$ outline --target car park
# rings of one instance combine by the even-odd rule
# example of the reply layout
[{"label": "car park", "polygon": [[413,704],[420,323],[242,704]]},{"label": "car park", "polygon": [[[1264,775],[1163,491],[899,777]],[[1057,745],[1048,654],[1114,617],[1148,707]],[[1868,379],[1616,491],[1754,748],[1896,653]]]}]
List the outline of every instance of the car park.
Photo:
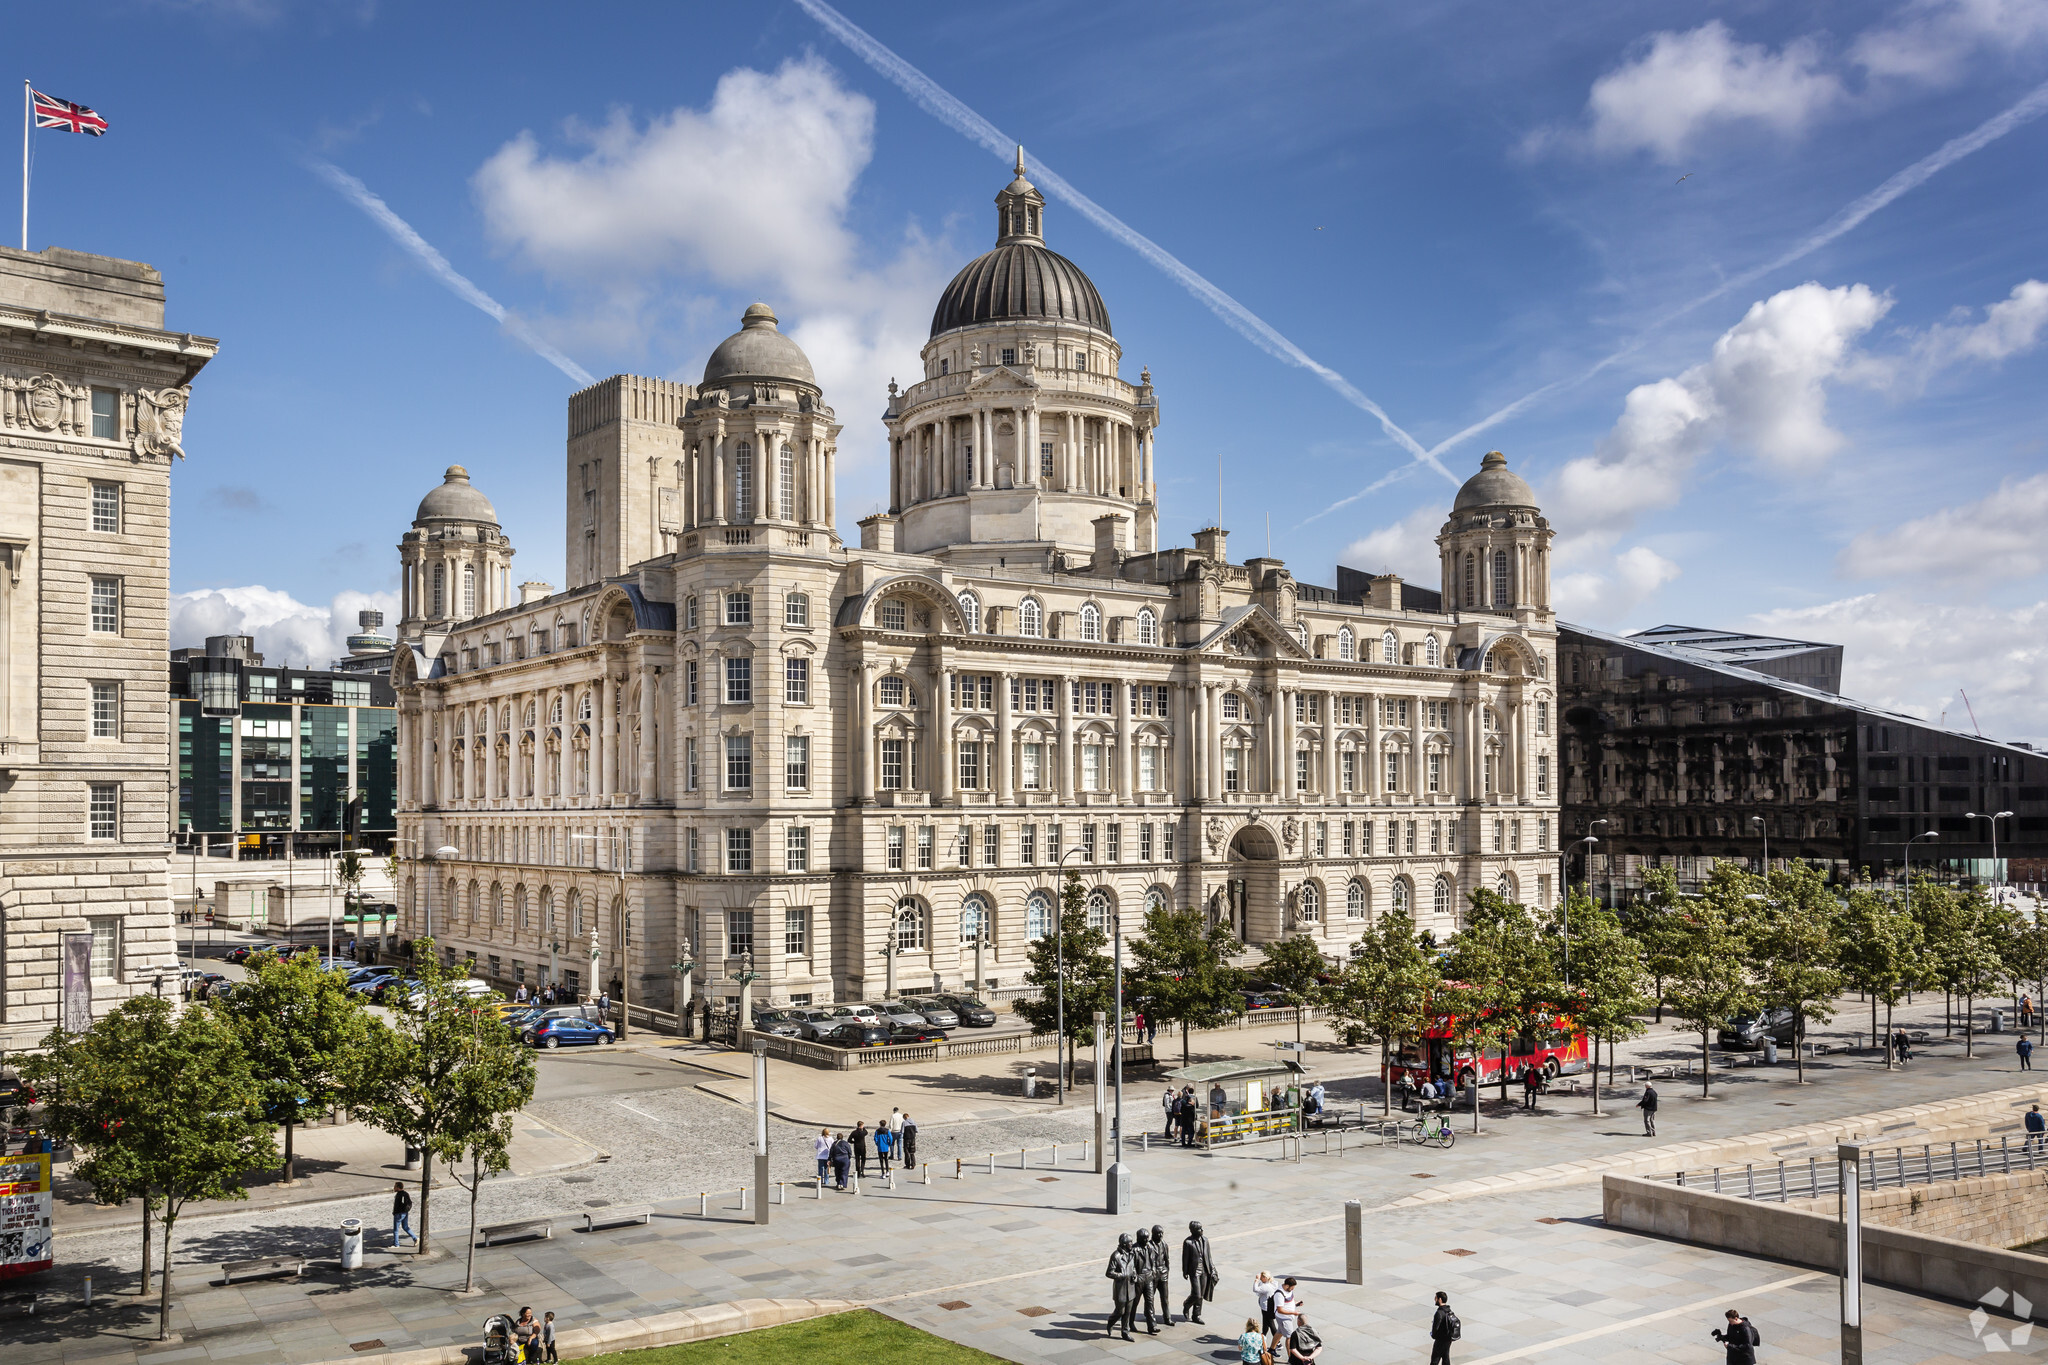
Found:
[{"label": "car park", "polygon": [[848,1048],[859,1048],[887,1046],[892,1040],[890,1028],[881,1024],[846,1018],[842,1018],[815,1032],[813,1040],[829,1046]]},{"label": "car park", "polygon": [[531,1035],[531,1042],[536,1047],[550,1049],[568,1046],[614,1043],[615,1039],[610,1029],[595,1021],[579,1018],[562,1017],[541,1021]]}]

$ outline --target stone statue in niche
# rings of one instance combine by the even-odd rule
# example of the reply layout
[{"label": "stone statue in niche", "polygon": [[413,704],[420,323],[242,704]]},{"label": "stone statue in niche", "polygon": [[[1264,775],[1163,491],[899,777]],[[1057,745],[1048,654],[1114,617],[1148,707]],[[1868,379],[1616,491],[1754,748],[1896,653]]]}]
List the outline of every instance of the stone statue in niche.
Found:
[{"label": "stone statue in niche", "polygon": [[983,354],[981,348],[977,346],[970,349],[970,365],[976,367],[980,367],[983,363]]},{"label": "stone statue in niche", "polygon": [[1291,850],[1296,844],[1300,834],[1300,822],[1294,817],[1290,816],[1284,821],[1282,829],[1284,843]]}]

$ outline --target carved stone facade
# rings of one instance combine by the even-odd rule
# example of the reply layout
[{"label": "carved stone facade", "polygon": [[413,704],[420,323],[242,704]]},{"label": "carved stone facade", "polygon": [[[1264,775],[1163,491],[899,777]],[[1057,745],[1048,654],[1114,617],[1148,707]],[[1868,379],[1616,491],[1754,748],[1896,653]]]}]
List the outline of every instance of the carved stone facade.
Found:
[{"label": "carved stone facade", "polygon": [[1148,905],[1204,906],[1254,945],[1307,933],[1336,956],[1388,907],[1448,933],[1476,886],[1550,906],[1558,857],[1548,527],[1501,457],[1490,456],[1443,533],[1446,556],[1499,547],[1520,555],[1509,592],[1449,614],[1389,577],[1350,593],[1298,582],[1279,559],[1230,563],[1222,529],[1198,531],[1193,548],[1153,548],[1153,387],[1118,380],[1106,309],[1078,269],[1043,250],[1043,201],[1021,176],[998,197],[1001,251],[1040,272],[1028,289],[983,258],[964,269],[939,306],[922,382],[889,405],[895,502],[846,547],[833,529],[835,420],[804,358],[761,304],[713,355],[699,386],[618,375],[571,398],[568,463],[569,589],[428,631],[399,654],[401,847],[417,854],[399,892],[406,925],[505,985],[568,976],[586,993],[630,976],[634,999],[670,1005],[685,961],[698,990],[731,996],[749,966],[767,1000],[819,1002],[1021,979],[1028,943],[1050,924],[1062,864],[1084,875],[1091,915],[1135,934]]},{"label": "carved stone facade", "polygon": [[190,380],[218,349],[213,340],[165,331],[163,281],[150,266],[53,248],[37,253],[0,248],[0,650],[0,845],[7,875],[0,885],[0,1047],[37,1043],[61,1019],[60,943],[65,934],[92,935],[91,1010],[96,1017],[175,969],[167,874],[173,777],[166,691],[170,473],[181,439]]}]

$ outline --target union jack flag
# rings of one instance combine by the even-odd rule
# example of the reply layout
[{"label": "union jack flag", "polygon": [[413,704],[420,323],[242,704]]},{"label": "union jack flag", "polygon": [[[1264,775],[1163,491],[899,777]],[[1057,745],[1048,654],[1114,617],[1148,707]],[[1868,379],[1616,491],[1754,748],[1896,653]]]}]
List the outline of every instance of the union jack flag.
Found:
[{"label": "union jack flag", "polygon": [[105,134],[109,127],[107,120],[86,106],[49,96],[32,90],[35,127],[43,129],[61,129],[97,137]]}]

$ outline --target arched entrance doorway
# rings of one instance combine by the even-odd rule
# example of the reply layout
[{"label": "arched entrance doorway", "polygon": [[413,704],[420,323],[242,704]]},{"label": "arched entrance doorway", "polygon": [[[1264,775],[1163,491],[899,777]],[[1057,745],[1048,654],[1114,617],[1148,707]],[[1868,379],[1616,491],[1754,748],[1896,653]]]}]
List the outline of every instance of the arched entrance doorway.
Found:
[{"label": "arched entrance doorway", "polygon": [[1253,944],[1269,942],[1281,938],[1282,924],[1277,863],[1279,848],[1272,832],[1259,823],[1250,823],[1238,830],[1231,840],[1225,857],[1228,865],[1226,896],[1231,928],[1242,942]]}]

